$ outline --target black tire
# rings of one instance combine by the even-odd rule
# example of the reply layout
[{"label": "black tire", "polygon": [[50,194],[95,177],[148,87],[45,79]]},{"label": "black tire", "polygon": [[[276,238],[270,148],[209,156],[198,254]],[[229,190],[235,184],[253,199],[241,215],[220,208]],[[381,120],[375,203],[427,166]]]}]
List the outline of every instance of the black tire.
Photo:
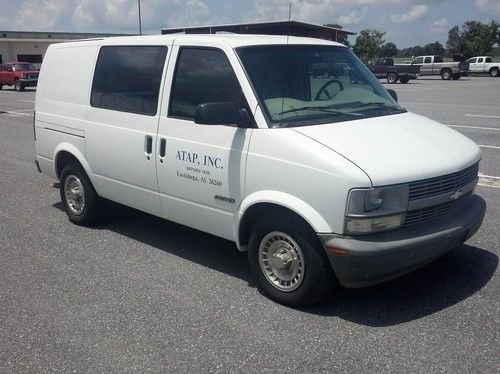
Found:
[{"label": "black tire", "polygon": [[[82,167],[77,162],[72,162],[65,166],[62,171],[60,177],[60,194],[62,203],[69,220],[75,224],[82,226],[91,226],[97,223],[102,216],[106,206],[106,201],[99,197]],[[70,207],[68,202],[67,195],[69,196],[71,192],[66,192],[71,185],[69,182],[75,178],[78,180],[80,186],[76,187],[78,191],[83,190],[83,206],[81,212],[75,214],[75,209]],[[68,180],[68,185],[66,185]]]},{"label": "black tire", "polygon": [[[274,219],[272,217],[260,219],[253,228],[249,243],[248,257],[250,267],[259,289],[263,293],[273,300],[285,305],[296,307],[303,307],[312,305],[320,301],[330,293],[335,283],[335,277],[323,247],[311,231],[304,228],[304,223],[298,218],[286,219],[286,215]],[[290,291],[282,291],[271,284],[261,267],[259,260],[259,253],[262,242],[269,235],[274,232],[287,234],[299,246],[303,256],[303,271],[300,284],[297,288]]]},{"label": "black tire", "polygon": [[451,70],[447,69],[443,69],[441,72],[441,78],[444,80],[450,80],[452,78],[452,74]]},{"label": "black tire", "polygon": [[24,86],[21,81],[19,81],[19,80],[15,82],[14,87],[17,92],[25,91],[24,90]]},{"label": "black tire", "polygon": [[0,84],[0,90],[2,90],[3,86],[4,85]]},{"label": "black tire", "polygon": [[496,67],[490,69],[489,73],[491,77],[498,77],[500,74],[500,72],[498,68]]},{"label": "black tire", "polygon": [[388,73],[386,79],[387,79],[387,83],[391,84],[395,84],[398,80],[398,77],[396,73]]},{"label": "black tire", "polygon": [[410,79],[407,77],[403,77],[405,78],[400,78],[400,82],[403,84],[407,84],[408,83]]},{"label": "black tire", "polygon": [[461,78],[460,74],[453,74],[452,77],[453,80],[457,80]]}]

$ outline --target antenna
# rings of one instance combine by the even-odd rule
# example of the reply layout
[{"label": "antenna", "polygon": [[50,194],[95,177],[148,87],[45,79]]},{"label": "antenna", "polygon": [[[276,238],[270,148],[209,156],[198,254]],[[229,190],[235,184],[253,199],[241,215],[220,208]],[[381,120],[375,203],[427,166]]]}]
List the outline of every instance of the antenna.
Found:
[{"label": "antenna", "polygon": [[291,12],[292,4],[290,1],[289,6],[289,11],[288,20],[290,23],[291,19]]}]

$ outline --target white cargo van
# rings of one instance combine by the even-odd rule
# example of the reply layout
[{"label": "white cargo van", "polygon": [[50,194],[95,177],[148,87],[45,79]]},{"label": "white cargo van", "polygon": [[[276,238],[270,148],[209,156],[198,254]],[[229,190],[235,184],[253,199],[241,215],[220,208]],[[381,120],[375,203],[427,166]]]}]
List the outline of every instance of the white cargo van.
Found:
[{"label": "white cargo van", "polygon": [[473,193],[477,182],[480,151],[476,144],[453,129],[402,109],[364,65],[344,45],[317,39],[290,37],[245,35],[175,35],[100,39],[50,45],[42,65],[36,99],[34,127],[36,148],[36,165],[41,172],[60,181],[61,198],[70,221],[80,225],[94,225],[109,199],[236,242],[240,251],[248,251],[249,263],[261,291],[283,304],[303,306],[319,301],[338,283],[347,287],[361,287],[391,279],[424,265],[471,237],[482,223],[486,203]]}]

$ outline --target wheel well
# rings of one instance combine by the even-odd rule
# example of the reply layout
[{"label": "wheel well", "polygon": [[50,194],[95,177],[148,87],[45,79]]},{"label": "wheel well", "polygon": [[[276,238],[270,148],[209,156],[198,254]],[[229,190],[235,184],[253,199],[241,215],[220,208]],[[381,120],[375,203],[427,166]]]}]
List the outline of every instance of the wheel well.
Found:
[{"label": "wheel well", "polygon": [[445,68],[442,68],[440,72],[441,74],[445,71],[447,71],[451,72],[452,71],[451,68],[447,67],[443,67]]},{"label": "wheel well", "polygon": [[494,66],[490,68],[489,72],[493,71],[494,70],[499,70],[500,71],[499,67],[495,66]]},{"label": "wheel well", "polygon": [[272,203],[257,203],[248,208],[241,220],[239,225],[238,236],[240,247],[245,249],[248,244],[251,234],[251,230],[260,217],[267,216],[271,216],[281,220],[291,220],[298,221],[305,226],[303,227],[314,235],[315,232],[309,223],[301,216],[288,208]]},{"label": "wheel well", "polygon": [[[66,151],[62,151],[57,154],[56,159],[56,172],[57,178],[59,178],[62,171],[65,166],[72,162],[74,162],[81,166],[81,164],[77,158],[72,154]],[[83,168],[82,166],[82,170],[84,170]]]}]

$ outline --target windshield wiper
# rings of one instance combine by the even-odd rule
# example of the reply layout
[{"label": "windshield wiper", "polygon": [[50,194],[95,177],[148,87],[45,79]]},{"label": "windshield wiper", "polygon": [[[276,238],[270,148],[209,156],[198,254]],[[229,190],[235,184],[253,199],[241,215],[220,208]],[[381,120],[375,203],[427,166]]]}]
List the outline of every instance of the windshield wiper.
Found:
[{"label": "windshield wiper", "polygon": [[363,107],[372,107],[366,109],[386,109],[404,112],[405,110],[402,108],[398,106],[394,106],[388,105],[384,103],[378,102],[375,102],[371,103],[360,103],[356,105],[350,106],[352,108],[359,109]]},{"label": "windshield wiper", "polygon": [[277,114],[280,115],[295,112],[307,110],[317,111],[321,111],[331,113],[354,116],[356,117],[363,116],[363,114],[361,113],[351,113],[338,110],[334,109],[330,106],[305,106],[303,107],[295,108],[283,111]]}]

